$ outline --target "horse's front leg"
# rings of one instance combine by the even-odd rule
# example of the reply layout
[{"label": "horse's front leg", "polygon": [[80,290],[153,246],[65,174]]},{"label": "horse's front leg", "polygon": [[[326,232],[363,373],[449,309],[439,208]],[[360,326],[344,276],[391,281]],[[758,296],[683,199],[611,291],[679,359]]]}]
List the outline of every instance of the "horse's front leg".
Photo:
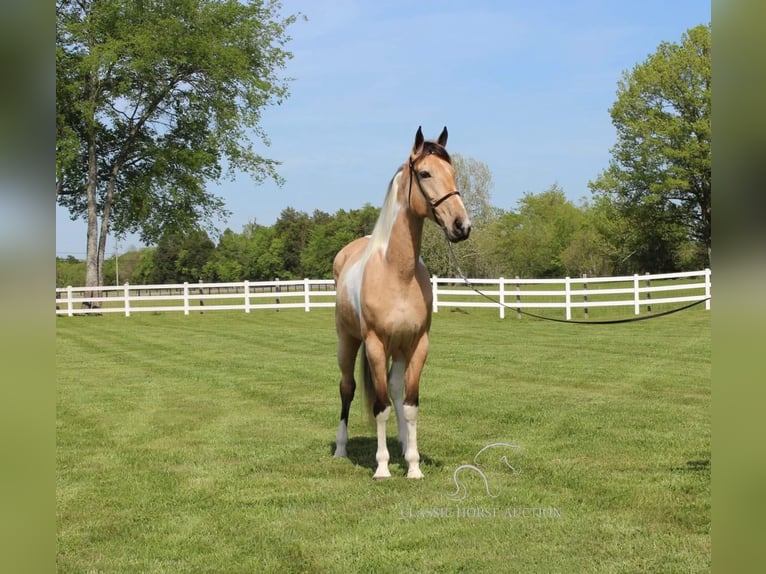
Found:
[{"label": "horse's front leg", "polygon": [[366,354],[370,369],[371,380],[365,380],[365,386],[369,397],[372,396],[372,412],[376,423],[377,445],[376,460],[378,465],[373,478],[387,478],[391,476],[388,466],[390,456],[388,451],[386,439],[386,426],[391,410],[387,384],[387,354],[382,341],[373,335],[366,338],[365,345]]},{"label": "horse's front leg", "polygon": [[417,426],[419,395],[419,381],[427,357],[429,346],[429,339],[428,334],[424,333],[415,346],[405,374],[405,395],[403,409],[404,418],[406,426],[406,443],[404,457],[408,465],[407,478],[417,479],[424,478],[419,466],[420,458],[417,442]]}]

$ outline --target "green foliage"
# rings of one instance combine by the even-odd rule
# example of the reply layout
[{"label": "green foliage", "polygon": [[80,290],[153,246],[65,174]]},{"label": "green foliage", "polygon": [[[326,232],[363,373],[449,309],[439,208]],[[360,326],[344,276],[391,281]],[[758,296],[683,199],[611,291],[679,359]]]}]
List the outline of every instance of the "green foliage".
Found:
[{"label": "green foliage", "polygon": [[186,234],[174,233],[169,233],[162,236],[152,257],[152,272],[150,283],[154,284],[192,282],[196,282],[203,279],[203,270],[215,249],[215,245],[203,230],[197,230]]},{"label": "green foliage", "polygon": [[380,209],[367,204],[363,208],[347,212],[343,210],[338,211],[334,216],[329,216],[323,221],[317,224],[317,218],[315,213],[314,220],[315,224],[312,228],[308,242],[301,255],[301,268],[304,276],[314,278],[332,278],[332,265],[335,255],[348,243],[359,237],[370,234],[379,215]]},{"label": "green foliage", "polygon": [[[633,227],[634,233],[625,237],[634,262],[632,267],[655,271],[675,270],[682,263],[708,264],[711,245],[711,31],[709,25],[694,27],[685,33],[680,44],[663,42],[649,58],[624,75],[618,86],[618,98],[610,111],[618,140],[613,149],[609,168],[589,185],[594,194],[602,194],[615,204],[615,208]],[[698,245],[697,249],[689,248],[690,241]]]},{"label": "green foliage", "polygon": [[56,257],[56,287],[79,286],[85,285],[85,261],[80,261],[70,255],[65,259]]},{"label": "green foliage", "polygon": [[227,228],[222,235],[216,248],[204,267],[203,274],[205,280],[213,282],[239,282],[249,278],[248,272],[250,267],[251,251],[246,233],[238,234]]},{"label": "green foliage", "polygon": [[555,183],[550,189],[537,195],[527,193],[519,202],[519,211],[504,214],[493,223],[493,232],[496,239],[492,255],[501,274],[505,276],[538,277],[561,277],[567,275],[569,271],[562,260],[562,255],[582,223],[582,212],[566,199],[563,190]]},{"label": "green foliage", "polygon": [[84,1],[59,0],[56,4],[57,201],[68,209],[73,218],[85,218],[89,224],[88,278],[95,281],[94,268],[103,279],[106,233],[138,232],[144,242],[155,243],[164,234],[208,226],[225,211],[223,200],[210,192],[208,183],[243,170],[259,182],[268,177],[280,181],[274,160],[264,158],[250,140],[253,134],[266,146],[268,139],[260,126],[262,108],[282,102],[288,95],[286,82],[277,75],[292,55],[284,48],[289,39],[285,31],[297,18],[280,16],[281,4],[270,0],[240,2],[205,0],[164,0],[160,2]]},{"label": "green foliage", "polygon": [[157,249],[153,247],[141,249],[137,264],[132,276],[131,282],[138,285],[145,284],[151,284],[154,273],[154,255]]},{"label": "green foliage", "polygon": [[[525,319],[499,321],[495,309],[434,315],[429,358],[422,377],[418,438],[425,480],[408,481],[392,415],[388,425],[392,479],[374,482],[376,440],[362,416],[359,397],[351,407],[348,460],[332,458],[339,411],[336,341],[331,310],[238,312],[56,318],[56,566],[60,572],[500,572],[515,571],[573,573],[616,572],[706,573],[711,567],[711,313],[699,309],[639,324],[579,327]],[[522,447],[509,461],[519,472],[512,472],[488,450],[479,459],[495,498],[489,497],[475,472],[459,475],[469,489],[467,499],[456,503],[446,497],[455,491],[454,473],[486,445],[503,441]],[[557,518],[504,517],[506,508],[557,508]],[[475,508],[499,508],[499,515],[476,517]],[[450,515],[420,514],[431,509],[445,509]]]}]

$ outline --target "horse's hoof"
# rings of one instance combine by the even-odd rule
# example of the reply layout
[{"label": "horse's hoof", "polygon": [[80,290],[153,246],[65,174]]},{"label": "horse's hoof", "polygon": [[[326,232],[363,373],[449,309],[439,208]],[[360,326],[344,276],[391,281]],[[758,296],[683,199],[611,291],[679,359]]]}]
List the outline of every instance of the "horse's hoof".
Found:
[{"label": "horse's hoof", "polygon": [[423,473],[418,469],[412,469],[408,471],[407,476],[408,479],[423,479],[424,477]]},{"label": "horse's hoof", "polygon": [[343,458],[347,457],[347,453],[345,448],[343,448],[338,447],[335,451],[333,456],[337,458]]},{"label": "horse's hoof", "polygon": [[390,472],[387,468],[385,469],[378,469],[373,476],[374,479],[383,479],[390,478],[391,476]]}]

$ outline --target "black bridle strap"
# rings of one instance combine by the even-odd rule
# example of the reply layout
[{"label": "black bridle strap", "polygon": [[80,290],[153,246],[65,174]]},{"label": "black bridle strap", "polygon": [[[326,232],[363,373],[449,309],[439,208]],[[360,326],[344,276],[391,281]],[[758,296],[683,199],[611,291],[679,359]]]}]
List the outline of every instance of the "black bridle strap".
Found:
[{"label": "black bridle strap", "polygon": [[420,192],[433,211],[435,219],[441,224],[441,220],[436,212],[436,208],[449,198],[456,195],[460,197],[460,193],[457,189],[446,194],[434,202],[424,191],[420,178],[415,167],[415,163],[419,157],[415,160],[410,160],[409,164],[410,172],[409,195],[408,202],[411,206],[411,193],[413,176],[417,182],[417,186]]},{"label": "black bridle strap", "polygon": [[[437,207],[449,198],[455,195],[460,195],[459,191],[455,190],[450,192],[446,194],[436,201],[434,202],[430,202],[433,209]],[[422,187],[421,190],[422,192]]]}]

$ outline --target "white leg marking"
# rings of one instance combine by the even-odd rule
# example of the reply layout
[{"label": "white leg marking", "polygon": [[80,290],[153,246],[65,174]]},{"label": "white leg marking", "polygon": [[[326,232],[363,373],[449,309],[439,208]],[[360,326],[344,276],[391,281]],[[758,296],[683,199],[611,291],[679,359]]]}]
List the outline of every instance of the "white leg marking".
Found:
[{"label": "white leg marking", "polygon": [[387,478],[391,476],[388,466],[389,456],[386,441],[386,424],[392,408],[388,406],[375,417],[376,421],[377,437],[377,445],[376,460],[378,464],[376,471],[373,477],[377,479],[382,478]]},{"label": "white leg marking", "polygon": [[347,425],[345,421],[341,420],[339,426],[336,437],[336,449],[334,455],[336,457],[347,457],[346,447],[348,439],[347,429]]},{"label": "white leg marking", "polygon": [[389,394],[394,404],[398,431],[398,439],[401,444],[403,456],[406,451],[407,435],[405,420],[403,410],[404,388],[404,380],[405,366],[404,361],[394,361],[390,371],[388,384],[389,386]]},{"label": "white leg marking", "polygon": [[404,405],[403,409],[407,430],[407,448],[404,455],[408,465],[407,478],[417,479],[424,478],[419,466],[420,458],[417,445],[417,426],[418,406]]}]

